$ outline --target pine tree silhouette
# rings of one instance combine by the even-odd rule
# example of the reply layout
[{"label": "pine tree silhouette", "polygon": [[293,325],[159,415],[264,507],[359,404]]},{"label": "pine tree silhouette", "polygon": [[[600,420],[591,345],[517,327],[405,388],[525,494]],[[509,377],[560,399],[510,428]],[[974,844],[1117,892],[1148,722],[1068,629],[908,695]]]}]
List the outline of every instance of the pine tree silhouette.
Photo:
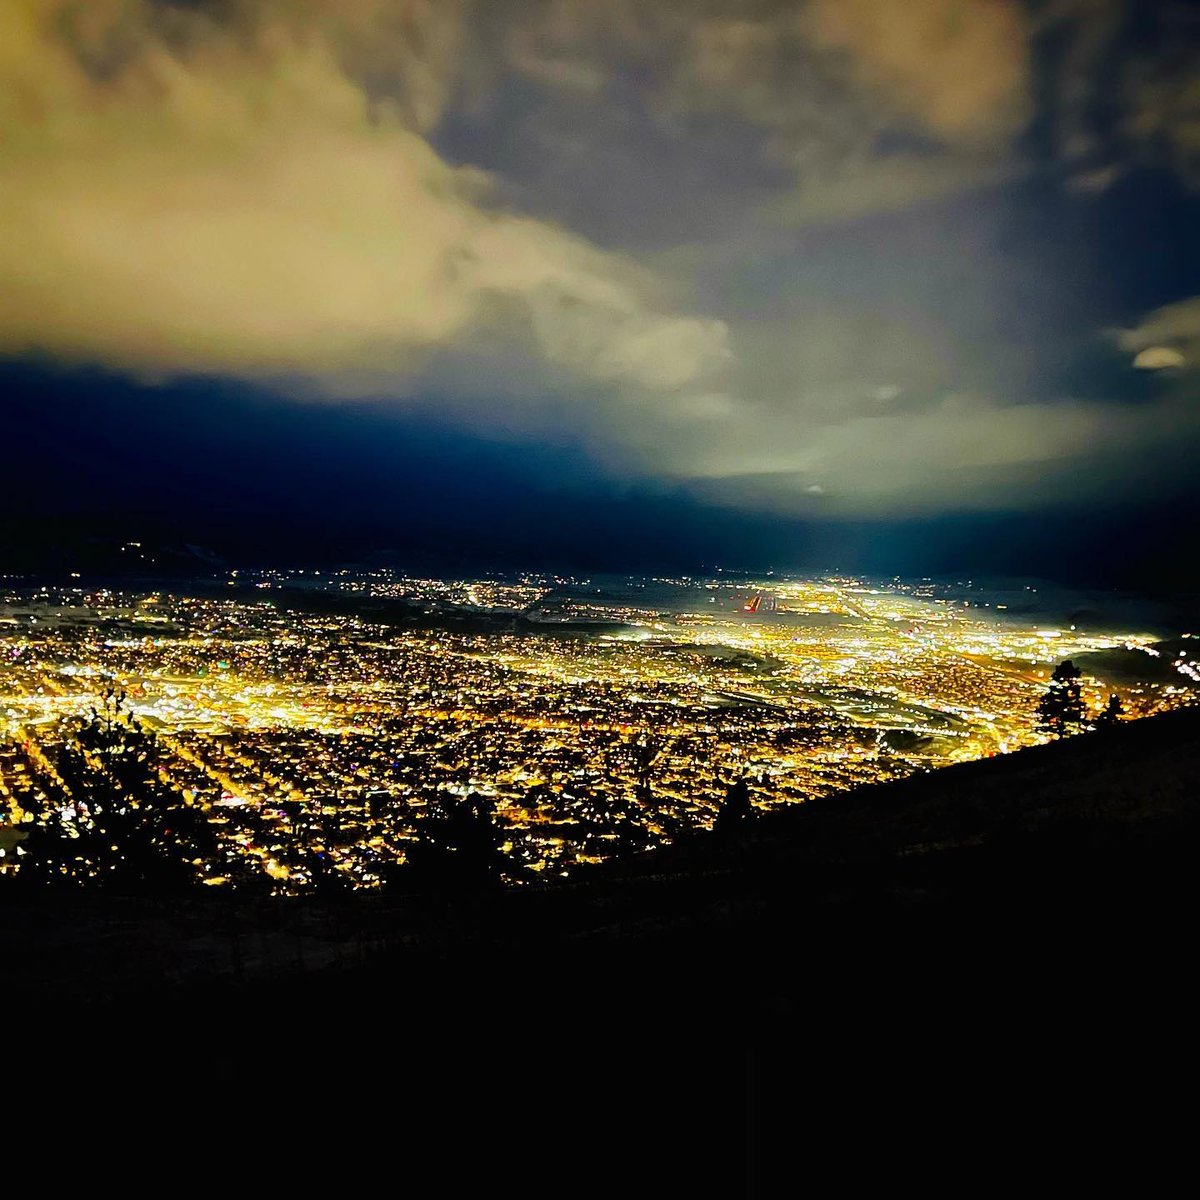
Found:
[{"label": "pine tree silhouette", "polygon": [[1047,691],[1037,706],[1037,723],[1039,730],[1060,738],[1083,729],[1086,724],[1086,711],[1082,698],[1080,679],[1082,674],[1071,660],[1065,660],[1055,668]]},{"label": "pine tree silhouette", "polygon": [[407,852],[406,863],[397,871],[390,873],[389,885],[401,890],[422,891],[453,891],[486,889],[501,886],[504,857],[500,849],[500,832],[495,823],[492,801],[476,793],[463,797],[443,793],[438,796],[427,815],[419,819],[416,840]]},{"label": "pine tree silhouette", "polygon": [[743,777],[731,782],[728,786],[724,800],[714,823],[714,831],[720,833],[729,832],[743,824],[749,816],[751,811],[749,789],[746,779]]},{"label": "pine tree silhouette", "polygon": [[634,755],[637,784],[637,799],[644,809],[648,809],[652,801],[651,780],[653,767],[664,749],[662,739],[648,733],[644,733],[639,736],[634,744]]},{"label": "pine tree silhouette", "polygon": [[1125,719],[1126,713],[1119,696],[1113,692],[1109,697],[1105,707],[1096,719],[1095,724],[1096,728],[1103,728],[1110,727]]}]

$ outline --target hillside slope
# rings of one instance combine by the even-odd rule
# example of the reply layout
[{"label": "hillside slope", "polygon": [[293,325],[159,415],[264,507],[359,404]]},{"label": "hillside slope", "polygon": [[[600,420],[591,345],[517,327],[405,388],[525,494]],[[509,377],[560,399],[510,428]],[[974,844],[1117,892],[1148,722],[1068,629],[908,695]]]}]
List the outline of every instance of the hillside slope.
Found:
[{"label": "hillside slope", "polygon": [[812,803],[753,820],[736,837],[698,836],[658,852],[602,867],[569,885],[459,898],[349,897],[341,903],[241,902],[206,896],[180,901],[2,898],[0,940],[6,1000],[30,1035],[9,1036],[6,1062],[29,1078],[115,1078],[136,1065],[171,1095],[201,1096],[219,1112],[244,1087],[257,1115],[280,1098],[368,1096],[372,1120],[403,1111],[403,1126],[499,1131],[508,1153],[510,1128],[564,1140],[589,1165],[598,1153],[637,1194],[665,1194],[646,1172],[647,1152],[673,1195],[685,1179],[695,1195],[744,1195],[746,1172],[793,1181],[797,1162],[850,1139],[867,1156],[879,1130],[899,1139],[903,1155],[924,1154],[982,1127],[1009,1129],[1011,1090],[1025,1125],[1061,1130],[1064,1109],[1122,1121],[1195,1058],[1193,958],[1200,840],[1200,710],[1190,710]]},{"label": "hillside slope", "polygon": [[374,991],[395,976],[420,977],[424,989],[454,993],[461,977],[486,979],[490,986],[590,1003],[601,993],[677,996],[696,986],[740,997],[772,996],[785,1005],[808,993],[821,962],[843,975],[907,955],[943,961],[948,944],[959,959],[1062,960],[1062,955],[1146,954],[1188,934],[1197,903],[1197,851],[1200,847],[1200,708],[804,804],[750,820],[736,836],[699,835],[653,853],[594,869],[573,883],[483,897],[349,897],[337,902],[248,902],[206,896],[167,902],[105,897],[7,897],[0,909],[4,961],[19,993],[76,1000],[218,991],[226,1003],[240,991],[284,989],[291,995]]}]

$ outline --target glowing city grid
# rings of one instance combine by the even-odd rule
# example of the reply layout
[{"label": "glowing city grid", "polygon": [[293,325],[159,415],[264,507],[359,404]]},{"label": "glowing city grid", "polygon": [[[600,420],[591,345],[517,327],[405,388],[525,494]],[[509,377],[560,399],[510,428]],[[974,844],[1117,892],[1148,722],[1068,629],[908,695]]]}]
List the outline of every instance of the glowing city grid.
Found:
[{"label": "glowing city grid", "polygon": [[[375,889],[404,857],[422,813],[439,793],[483,795],[493,804],[512,883],[557,876],[628,850],[652,847],[711,825],[731,780],[745,778],[759,810],[1037,743],[1035,709],[1054,665],[1067,657],[1121,647],[1156,656],[1153,632],[1026,623],[983,594],[899,581],[884,584],[846,577],[581,580],[532,575],[468,580],[413,579],[385,571],[235,574],[207,596],[33,587],[12,579],[0,587],[0,871],[20,870],[20,830],[36,821],[78,821],[77,804],[55,768],[63,747],[109,686],[125,691],[128,710],[159,738],[162,781],[203,814],[216,833],[217,854],[193,863],[198,882],[231,888],[253,883],[287,895],[306,891],[312,852],[322,851],[349,887]],[[1085,676],[1084,697],[1095,710],[1117,689],[1131,715],[1146,715],[1183,702],[1197,678],[1196,655],[1179,654],[1174,678],[1116,688]],[[404,602],[410,621],[380,620],[370,605]],[[296,596],[335,604],[298,604]]]}]

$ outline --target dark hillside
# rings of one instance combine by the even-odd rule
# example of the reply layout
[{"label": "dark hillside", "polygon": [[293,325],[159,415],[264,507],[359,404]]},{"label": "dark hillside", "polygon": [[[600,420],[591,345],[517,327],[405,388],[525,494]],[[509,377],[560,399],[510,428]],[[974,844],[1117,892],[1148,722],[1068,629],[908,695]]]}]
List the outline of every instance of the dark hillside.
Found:
[{"label": "dark hillside", "polygon": [[34,995],[116,1000],[130,990],[185,999],[195,991],[217,991],[227,1003],[254,989],[284,988],[292,998],[362,989],[369,995],[394,973],[421,975],[425,985],[478,973],[518,990],[562,993],[590,1003],[599,990],[672,993],[691,986],[720,987],[734,1003],[768,994],[785,1007],[807,992],[818,959],[839,962],[849,941],[857,947],[853,961],[869,966],[873,956],[937,954],[954,938],[963,958],[1117,951],[1138,953],[1186,934],[1197,905],[1196,851],[1200,846],[1200,710],[1185,710],[1002,757],[958,766],[760,816],[733,836],[701,835],[651,854],[598,868],[570,884],[473,898],[352,897],[336,902],[247,902],[206,897],[165,902],[103,898],[6,898],[3,920],[6,960],[19,987]]},{"label": "dark hillside", "polygon": [[[402,1118],[409,1130],[453,1117],[475,1129],[552,1128],[585,1156],[601,1145],[617,1172],[642,1171],[648,1152],[673,1183],[691,1179],[700,1194],[740,1195],[750,1159],[760,1179],[790,1176],[799,1146],[807,1156],[867,1128],[887,1128],[909,1148],[997,1118],[1015,1088],[1024,1124],[1061,1129],[1063,1103],[1123,1124],[1160,1092],[1162,1071],[1190,1070],[1200,830],[1200,710],[1188,710],[813,803],[750,821],[736,837],[700,836],[564,885],[484,896],[349,898],[341,903],[77,900],[5,899],[0,915],[8,1003],[35,1035],[9,1039],[7,1063],[75,1072],[100,1060],[99,1080],[135,1066],[225,1106],[233,1093],[259,1105],[284,1094],[370,1097],[371,1120]],[[263,1092],[264,1063],[277,1091]]]}]

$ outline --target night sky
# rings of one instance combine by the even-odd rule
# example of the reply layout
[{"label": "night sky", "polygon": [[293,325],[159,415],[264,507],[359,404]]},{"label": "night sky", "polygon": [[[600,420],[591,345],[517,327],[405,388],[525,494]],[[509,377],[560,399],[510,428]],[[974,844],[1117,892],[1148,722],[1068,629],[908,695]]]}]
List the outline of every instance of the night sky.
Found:
[{"label": "night sky", "polygon": [[556,0],[212,0],[8,0],[0,15],[0,395],[6,550],[13,558],[76,538],[149,536],[211,545],[232,558],[303,561],[389,550],[413,566],[647,569],[725,566],[1044,575],[1157,589],[1200,585],[1193,542],[1200,487],[1200,5],[1167,0],[806,0]]}]

